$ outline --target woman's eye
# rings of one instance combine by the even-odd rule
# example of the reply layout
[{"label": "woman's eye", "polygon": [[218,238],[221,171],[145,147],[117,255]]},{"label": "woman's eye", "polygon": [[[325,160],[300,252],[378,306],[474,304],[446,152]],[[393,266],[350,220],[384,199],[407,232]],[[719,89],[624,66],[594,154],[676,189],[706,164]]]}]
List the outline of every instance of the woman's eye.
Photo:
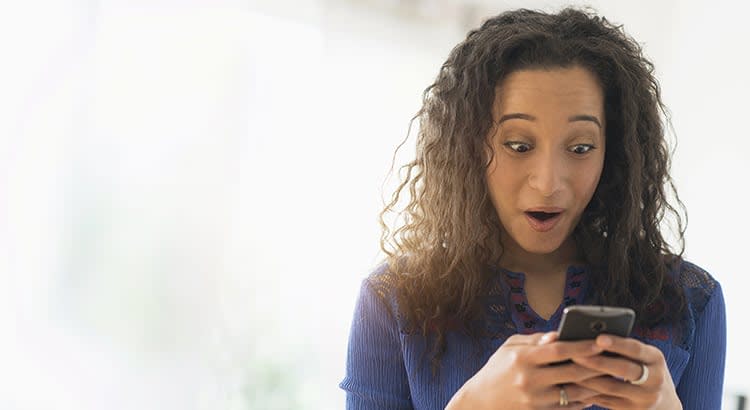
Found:
[{"label": "woman's eye", "polygon": [[531,145],[526,143],[518,142],[514,142],[510,141],[512,142],[507,142],[503,144],[512,150],[519,153],[524,153],[530,150],[531,149]]},{"label": "woman's eye", "polygon": [[574,146],[569,150],[572,152],[576,154],[584,154],[596,148],[592,145],[588,144],[579,144]]}]

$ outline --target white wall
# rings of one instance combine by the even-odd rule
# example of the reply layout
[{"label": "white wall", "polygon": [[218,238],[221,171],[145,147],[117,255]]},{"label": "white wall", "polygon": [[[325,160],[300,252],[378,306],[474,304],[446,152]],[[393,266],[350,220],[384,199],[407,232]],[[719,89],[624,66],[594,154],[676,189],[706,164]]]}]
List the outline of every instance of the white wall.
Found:
[{"label": "white wall", "polygon": [[[12,409],[177,408],[185,409],[296,408],[342,408],[344,395],[336,386],[343,376],[346,340],[359,281],[378,259],[380,191],[395,146],[402,140],[422,94],[451,48],[465,36],[465,28],[434,9],[417,19],[389,15],[393,2],[373,8],[321,1],[153,1],[47,2],[38,0],[3,7],[1,41],[7,54],[0,73],[3,88],[0,148],[0,271],[6,285],[0,291],[0,316],[7,325],[1,331],[0,407]],[[750,34],[729,3],[663,2],[641,2],[590,2],[639,40],[655,63],[679,141],[673,171],[690,216],[686,256],[714,274],[723,284],[729,312],[729,353],[726,391],[750,391],[750,383],[741,375],[750,358],[743,350],[740,312],[747,311],[740,240],[749,227],[741,212],[748,195],[741,177],[749,174],[740,119],[750,86],[743,74],[747,56],[730,56]],[[473,12],[521,6],[557,8],[557,2],[487,2]]]}]

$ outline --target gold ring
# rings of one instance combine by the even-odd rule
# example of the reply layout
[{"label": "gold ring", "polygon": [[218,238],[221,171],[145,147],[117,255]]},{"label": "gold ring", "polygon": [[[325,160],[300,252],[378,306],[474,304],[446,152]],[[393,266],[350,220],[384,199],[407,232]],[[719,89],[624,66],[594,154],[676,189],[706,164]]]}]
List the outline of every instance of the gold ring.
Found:
[{"label": "gold ring", "polygon": [[567,406],[569,403],[569,401],[567,393],[564,387],[565,386],[560,386],[559,397],[559,405],[562,406]]}]

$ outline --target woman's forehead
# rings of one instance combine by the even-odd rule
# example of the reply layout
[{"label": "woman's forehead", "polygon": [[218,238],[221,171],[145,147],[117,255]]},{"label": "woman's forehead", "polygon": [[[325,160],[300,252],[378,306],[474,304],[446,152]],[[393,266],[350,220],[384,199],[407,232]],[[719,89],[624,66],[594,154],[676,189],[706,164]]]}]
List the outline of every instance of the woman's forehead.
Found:
[{"label": "woman's forehead", "polygon": [[588,115],[597,117],[603,121],[604,105],[603,92],[596,77],[586,69],[575,66],[569,68],[521,70],[509,74],[496,88],[493,110],[498,116],[510,113],[521,113],[533,116],[548,116],[552,114],[558,114],[562,116],[579,115]]}]

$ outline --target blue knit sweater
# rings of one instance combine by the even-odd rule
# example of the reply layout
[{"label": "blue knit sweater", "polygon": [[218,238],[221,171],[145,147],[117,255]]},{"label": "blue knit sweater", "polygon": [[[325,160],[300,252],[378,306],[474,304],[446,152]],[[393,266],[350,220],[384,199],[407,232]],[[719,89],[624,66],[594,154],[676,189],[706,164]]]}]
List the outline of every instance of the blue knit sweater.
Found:
[{"label": "blue knit sweater", "polygon": [[[347,394],[347,409],[443,409],[457,390],[480,369],[509,336],[516,333],[531,333],[557,330],[564,306],[582,303],[589,290],[588,271],[582,268],[572,267],[568,269],[564,299],[557,311],[547,321],[536,314],[528,304],[524,290],[524,277],[522,273],[496,270],[493,284],[486,302],[491,336],[477,342],[458,332],[447,332],[446,337],[447,348],[437,377],[433,376],[429,362],[430,345],[419,333],[407,331],[398,309],[392,279],[384,264],[363,281],[351,328],[345,377],[340,386]],[[680,272],[672,273],[685,290],[688,302],[688,310],[678,333],[672,326],[634,332],[633,337],[659,348],[663,353],[684,409],[709,410],[721,408],[722,388],[724,372],[726,337],[724,300],[720,285],[710,274],[690,263],[683,263]]]}]

